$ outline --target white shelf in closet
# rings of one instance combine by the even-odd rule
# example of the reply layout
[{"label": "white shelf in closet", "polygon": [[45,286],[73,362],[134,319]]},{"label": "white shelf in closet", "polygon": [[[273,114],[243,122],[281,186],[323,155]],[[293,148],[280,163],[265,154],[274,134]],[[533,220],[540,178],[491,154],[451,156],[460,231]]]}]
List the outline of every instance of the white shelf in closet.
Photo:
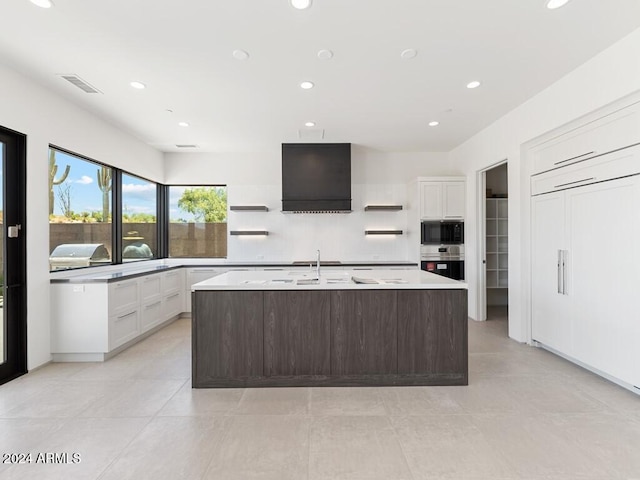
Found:
[{"label": "white shelf in closet", "polygon": [[486,199],[486,256],[487,288],[508,288],[508,199],[505,197],[491,197]]}]

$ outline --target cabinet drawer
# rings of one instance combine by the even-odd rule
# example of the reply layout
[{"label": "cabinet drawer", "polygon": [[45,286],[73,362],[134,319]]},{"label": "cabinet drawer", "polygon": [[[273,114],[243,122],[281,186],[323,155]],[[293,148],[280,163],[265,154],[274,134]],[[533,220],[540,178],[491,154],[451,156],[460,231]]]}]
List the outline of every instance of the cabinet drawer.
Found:
[{"label": "cabinet drawer", "polygon": [[139,311],[137,310],[127,312],[112,316],[109,320],[109,350],[112,350],[135,338],[139,332]]},{"label": "cabinet drawer", "polygon": [[162,289],[164,294],[171,292],[183,290],[183,282],[182,280],[183,276],[183,272],[180,270],[174,270],[163,274],[163,285]]},{"label": "cabinet drawer", "polygon": [[139,301],[138,279],[134,279],[115,283],[109,286],[109,303],[111,315],[118,314],[125,311],[130,311],[138,307]]},{"label": "cabinet drawer", "polygon": [[573,130],[548,141],[536,148],[533,152],[533,174],[536,174],[562,167],[619,149],[640,143],[640,103],[636,103]]},{"label": "cabinet drawer", "polygon": [[595,183],[640,173],[640,146],[634,146],[569,166],[565,168],[551,171],[531,178],[531,189],[532,195],[537,195]]},{"label": "cabinet drawer", "polygon": [[142,278],[140,281],[140,291],[141,301],[145,302],[161,295],[161,274],[154,274]]},{"label": "cabinet drawer", "polygon": [[226,270],[222,269],[210,268],[196,268],[190,269],[187,273],[187,280],[188,284],[187,286],[189,289],[194,284],[208,279],[216,276],[220,274],[225,272]]},{"label": "cabinet drawer", "polygon": [[141,316],[141,332],[145,332],[159,324],[164,320],[163,315],[163,311],[162,300],[158,298],[155,302],[147,304],[142,307]]},{"label": "cabinet drawer", "polygon": [[163,315],[164,319],[168,319],[176,316],[182,313],[183,309],[183,301],[182,303],[183,296],[183,292],[176,292],[165,297],[164,302],[163,311]]}]

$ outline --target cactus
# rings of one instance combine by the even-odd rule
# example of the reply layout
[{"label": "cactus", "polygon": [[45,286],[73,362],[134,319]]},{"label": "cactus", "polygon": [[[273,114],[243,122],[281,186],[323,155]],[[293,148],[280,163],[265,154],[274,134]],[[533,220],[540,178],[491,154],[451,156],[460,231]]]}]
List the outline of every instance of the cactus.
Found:
[{"label": "cactus", "polygon": [[54,210],[54,198],[53,185],[59,185],[65,181],[68,175],[71,167],[67,165],[61,177],[55,178],[57,173],[58,167],[55,162],[55,151],[52,149],[50,149],[49,162],[49,214],[52,215]]},{"label": "cactus", "polygon": [[111,191],[112,185],[111,181],[112,179],[112,169],[107,167],[103,166],[97,171],[97,177],[98,185],[102,193],[103,197],[103,201],[102,222],[108,222],[109,218],[109,192]]}]

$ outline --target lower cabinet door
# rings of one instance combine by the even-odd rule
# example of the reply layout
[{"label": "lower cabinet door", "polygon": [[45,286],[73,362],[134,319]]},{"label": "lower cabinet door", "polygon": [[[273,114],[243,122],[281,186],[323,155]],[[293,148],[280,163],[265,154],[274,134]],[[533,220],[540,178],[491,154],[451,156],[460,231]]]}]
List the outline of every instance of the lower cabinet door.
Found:
[{"label": "lower cabinet door", "polygon": [[118,347],[135,338],[140,333],[139,322],[139,310],[135,310],[129,312],[117,314],[109,318],[109,350],[113,350]]},{"label": "lower cabinet door", "polygon": [[164,321],[163,311],[162,304],[162,300],[158,298],[155,302],[143,305],[141,315],[141,332],[145,332],[151,329]]},{"label": "lower cabinet door", "polygon": [[167,320],[176,316],[180,314],[183,310],[183,301],[182,303],[183,296],[182,292],[176,292],[165,297],[164,302],[162,316],[163,320]]}]

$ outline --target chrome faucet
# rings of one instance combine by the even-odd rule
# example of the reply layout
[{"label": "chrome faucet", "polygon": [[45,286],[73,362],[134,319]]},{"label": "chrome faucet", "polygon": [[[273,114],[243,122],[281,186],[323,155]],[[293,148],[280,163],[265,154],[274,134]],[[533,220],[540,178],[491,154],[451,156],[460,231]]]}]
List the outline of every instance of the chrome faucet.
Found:
[{"label": "chrome faucet", "polygon": [[317,253],[316,272],[318,279],[320,278],[320,251],[318,248]]}]

